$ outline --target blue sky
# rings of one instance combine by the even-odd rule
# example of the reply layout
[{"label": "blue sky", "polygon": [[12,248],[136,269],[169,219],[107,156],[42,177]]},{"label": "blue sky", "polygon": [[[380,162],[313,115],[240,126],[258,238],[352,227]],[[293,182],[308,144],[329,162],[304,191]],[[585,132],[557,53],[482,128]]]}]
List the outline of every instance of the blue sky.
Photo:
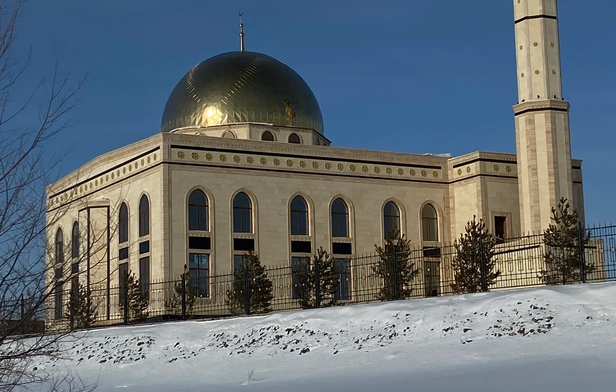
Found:
[{"label": "blue sky", "polygon": [[[56,55],[60,54],[62,70],[76,77],[88,74],[80,105],[70,114],[76,124],[49,145],[50,152],[64,157],[60,174],[65,174],[98,155],[157,133],[166,99],[177,82],[194,65],[217,54],[238,49],[238,11],[244,11],[247,50],[269,54],[295,69],[313,89],[323,112],[326,136],[337,146],[417,153],[431,152],[458,155],[478,150],[514,153],[516,147],[512,107],[517,101],[512,1],[470,0],[299,1],[111,0],[100,2],[77,0],[31,0],[25,5],[18,31],[17,56],[31,48],[32,56],[25,78],[31,86],[50,73]],[[583,159],[584,181],[587,222],[616,221],[615,185],[616,103],[616,53],[614,49],[616,2],[601,0],[559,0],[564,96],[571,104],[572,156]]]}]

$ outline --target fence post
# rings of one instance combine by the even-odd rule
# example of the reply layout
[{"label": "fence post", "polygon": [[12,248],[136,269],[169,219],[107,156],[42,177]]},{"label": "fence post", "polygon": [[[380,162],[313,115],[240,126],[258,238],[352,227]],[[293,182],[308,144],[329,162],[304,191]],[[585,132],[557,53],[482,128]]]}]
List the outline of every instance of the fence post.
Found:
[{"label": "fence post", "polygon": [[584,234],[584,230],[582,227],[582,223],[578,222],[578,231],[577,235],[578,247],[578,254],[580,271],[581,279],[582,283],[586,283],[586,274],[585,255]]},{"label": "fence post", "polygon": [[481,230],[480,233],[480,241],[479,245],[480,261],[481,285],[481,289],[483,293],[488,291],[487,278],[487,272],[484,246],[483,239],[483,234]]},{"label": "fence post", "polygon": [[244,277],[244,308],[246,315],[250,315],[250,281],[249,271],[248,264],[248,260],[245,259],[245,263],[244,266],[245,270]]},{"label": "fence post", "polygon": [[128,284],[125,284],[125,286],[122,294],[123,308],[123,320],[125,325],[128,325],[129,319],[128,298]]},{"label": "fence post", "polygon": [[186,320],[186,276],[185,272],[182,276],[181,287],[182,291],[181,304],[182,320]]},{"label": "fence post", "polygon": [[392,272],[393,278],[392,276],[393,286],[393,292],[394,300],[399,300],[400,297],[398,279],[399,281],[398,272],[398,268],[397,247],[397,243],[394,243],[393,247],[392,262]]},{"label": "fence post", "polygon": [[315,260],[314,270],[315,272],[315,307],[318,308],[320,307],[321,299],[320,275],[319,263],[318,260]]}]

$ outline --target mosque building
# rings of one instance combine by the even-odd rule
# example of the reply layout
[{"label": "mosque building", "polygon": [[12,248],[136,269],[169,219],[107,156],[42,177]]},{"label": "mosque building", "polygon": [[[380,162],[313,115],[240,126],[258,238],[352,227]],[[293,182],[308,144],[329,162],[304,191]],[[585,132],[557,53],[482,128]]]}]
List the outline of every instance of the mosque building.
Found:
[{"label": "mosque building", "polygon": [[[513,106],[516,136],[516,154],[479,151],[456,157],[353,149],[330,145],[317,99],[306,82],[291,67],[265,54],[245,50],[241,23],[240,50],[210,57],[187,72],[172,91],[163,111],[160,131],[140,141],[99,156],[47,187],[49,242],[55,245],[47,260],[50,265],[72,258],[76,261],[69,269],[55,271],[55,277],[72,274],[90,286],[111,290],[124,272],[132,271],[145,282],[177,280],[187,264],[191,275],[198,279],[233,270],[243,254],[252,249],[266,266],[290,265],[295,258],[311,256],[321,246],[341,260],[372,252],[391,230],[397,229],[417,247],[434,247],[454,241],[474,215],[483,219],[488,230],[504,240],[525,233],[542,231],[550,222],[550,209],[564,196],[584,216],[581,161],[570,158],[569,103],[563,99],[556,0],[514,0],[515,40],[519,102]],[[68,299],[55,297],[56,307]]]}]

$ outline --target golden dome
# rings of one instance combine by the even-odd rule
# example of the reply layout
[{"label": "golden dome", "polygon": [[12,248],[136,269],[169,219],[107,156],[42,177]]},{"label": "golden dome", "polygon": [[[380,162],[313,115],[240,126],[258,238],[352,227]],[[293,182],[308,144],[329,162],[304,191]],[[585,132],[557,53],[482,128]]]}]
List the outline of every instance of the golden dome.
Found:
[{"label": "golden dome", "polygon": [[185,127],[203,127],[246,122],[267,123],[282,126],[292,126],[313,129],[323,135],[323,121],[319,105],[309,86],[298,74],[285,64],[269,56],[254,52],[239,51],[221,54],[206,60],[194,67],[181,79],[172,92],[166,104],[161,121],[161,131],[166,132]]}]

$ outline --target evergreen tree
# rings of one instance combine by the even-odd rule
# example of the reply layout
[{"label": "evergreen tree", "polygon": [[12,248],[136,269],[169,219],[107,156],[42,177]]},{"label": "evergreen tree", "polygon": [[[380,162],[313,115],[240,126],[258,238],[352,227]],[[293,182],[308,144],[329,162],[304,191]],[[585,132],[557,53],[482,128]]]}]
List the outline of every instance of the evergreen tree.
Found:
[{"label": "evergreen tree", "polygon": [[455,281],[451,285],[452,290],[457,294],[482,292],[482,266],[485,272],[486,287],[493,285],[501,274],[501,271],[496,269],[497,258],[495,256],[495,251],[496,239],[489,231],[485,229],[485,224],[482,219],[476,220],[476,216],[473,216],[473,220],[467,222],[464,233],[454,243],[456,251],[456,255],[452,263]]},{"label": "evergreen tree", "polygon": [[149,301],[147,293],[142,290],[140,280],[136,277],[134,273],[130,272],[124,276],[122,285],[120,288],[120,309],[124,315],[125,321],[126,323],[133,324],[145,321],[149,313],[148,311]]},{"label": "evergreen tree", "polygon": [[69,300],[67,304],[65,316],[69,321],[70,330],[90,327],[94,324],[98,314],[96,307],[92,300],[90,291],[80,282],[76,286],[71,289],[69,296]]},{"label": "evergreen tree", "polygon": [[[379,261],[373,267],[373,273],[378,277],[383,279],[384,285],[379,291],[377,295],[381,301],[388,301],[398,299],[404,299],[410,297],[412,290],[410,284],[415,277],[419,274],[419,269],[415,269],[415,264],[411,259],[411,241],[400,235],[399,230],[393,230],[388,235],[384,242],[384,247],[375,245],[375,249],[379,257]],[[397,275],[393,272],[397,270]],[[396,264],[394,267],[394,260]]]},{"label": "evergreen tree", "polygon": [[[312,262],[295,272],[297,279],[297,286],[294,288],[296,296],[299,297],[301,307],[305,309],[312,308],[335,306],[337,301],[335,297],[336,290],[337,276],[334,265],[334,258],[326,251],[321,247],[317,250],[317,254],[312,256]],[[319,284],[319,298],[317,298],[317,279]]]},{"label": "evergreen tree", "polygon": [[574,209],[570,210],[570,206],[566,198],[561,198],[557,207],[552,207],[552,222],[544,232],[544,242],[546,249],[544,256],[545,269],[541,271],[540,277],[545,284],[567,284],[582,281],[582,266],[585,273],[593,273],[597,266],[586,263],[584,256],[584,247],[589,241],[589,236],[579,227],[578,212]]},{"label": "evergreen tree", "polygon": [[[273,299],[273,286],[272,282],[268,277],[266,269],[261,264],[258,256],[251,251],[243,256],[242,262],[239,267],[235,269],[232,290],[227,292],[227,298],[226,303],[230,311],[235,315],[248,314],[261,314],[271,312],[271,302]],[[246,303],[246,296],[250,297],[248,303]]]},{"label": "evergreen tree", "polygon": [[[197,288],[192,284],[187,266],[184,264],[184,271],[180,276],[180,280],[174,284],[172,297],[165,301],[165,307],[167,311],[172,312],[177,315],[182,315],[182,298],[185,297],[185,307],[186,317],[191,318],[194,314],[194,307],[197,296]],[[184,289],[183,287],[183,283],[184,281]]]}]

